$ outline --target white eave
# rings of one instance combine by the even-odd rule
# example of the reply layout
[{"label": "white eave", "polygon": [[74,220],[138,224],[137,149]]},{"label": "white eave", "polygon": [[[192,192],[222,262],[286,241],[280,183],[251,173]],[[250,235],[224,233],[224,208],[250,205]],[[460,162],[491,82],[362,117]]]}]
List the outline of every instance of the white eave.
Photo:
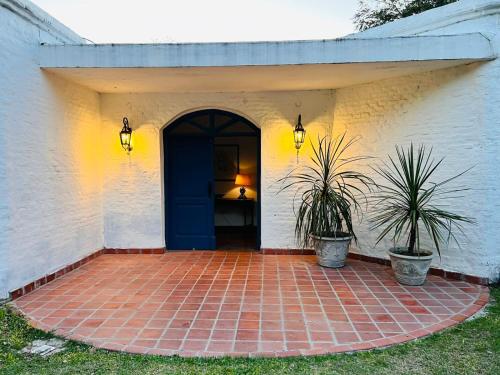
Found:
[{"label": "white eave", "polygon": [[480,33],[437,36],[419,36],[363,39],[345,39],[301,41],[221,43],[161,44],[47,45],[42,47],[41,68],[135,68],[204,67],[249,66],[365,63],[405,61],[446,60],[468,59],[485,60],[495,57],[489,40]]},{"label": "white eave", "polygon": [[60,45],[45,45],[40,47],[40,67],[101,92],[196,91],[245,91],[337,88],[391,77],[450,67],[463,64],[494,59],[495,53],[488,39],[480,33],[437,36],[418,36],[360,39],[340,39],[330,40],[236,43],[150,44]]}]

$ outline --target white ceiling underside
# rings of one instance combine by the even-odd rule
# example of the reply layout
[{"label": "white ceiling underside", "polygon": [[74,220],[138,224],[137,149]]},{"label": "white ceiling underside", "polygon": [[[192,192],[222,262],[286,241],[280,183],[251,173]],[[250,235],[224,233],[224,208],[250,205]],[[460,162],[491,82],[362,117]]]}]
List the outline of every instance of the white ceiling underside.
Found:
[{"label": "white ceiling underside", "polygon": [[494,59],[496,54],[489,40],[480,33],[453,35],[397,37],[365,39],[343,39],[308,41],[236,43],[153,44],[55,45],[40,45],[40,67],[53,73],[102,93],[153,92],[234,92],[333,89],[401,76]]},{"label": "white ceiling underside", "polygon": [[475,60],[447,60],[443,61],[392,62],[376,63],[322,64],[271,66],[206,67],[166,68],[46,68],[45,70],[101,93],[160,92],[241,92],[333,89],[365,83],[395,77],[425,72],[470,63]]}]

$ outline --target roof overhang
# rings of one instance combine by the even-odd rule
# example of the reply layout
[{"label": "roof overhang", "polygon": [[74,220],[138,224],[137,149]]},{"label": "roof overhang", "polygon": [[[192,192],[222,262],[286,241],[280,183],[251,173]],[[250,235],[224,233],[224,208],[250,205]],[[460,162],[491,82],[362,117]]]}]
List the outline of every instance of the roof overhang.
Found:
[{"label": "roof overhang", "polygon": [[488,39],[479,33],[457,35],[404,37],[361,39],[345,39],[309,41],[235,43],[71,45],[41,45],[40,67],[100,92],[196,92],[219,91],[260,91],[330,89],[404,75],[445,68],[468,63],[494,59],[495,53]]}]

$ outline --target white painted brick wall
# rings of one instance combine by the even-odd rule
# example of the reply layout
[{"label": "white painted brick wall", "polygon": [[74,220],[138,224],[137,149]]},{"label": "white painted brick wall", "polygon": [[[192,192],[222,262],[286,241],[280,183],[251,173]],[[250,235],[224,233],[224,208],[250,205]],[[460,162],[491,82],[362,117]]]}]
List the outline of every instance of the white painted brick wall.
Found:
[{"label": "white painted brick wall", "polygon": [[[262,248],[293,248],[297,246],[293,237],[294,216],[291,208],[292,192],[276,195],[280,186],[275,181],[296,166],[291,133],[297,113],[302,112],[309,137],[323,134],[332,124],[335,135],[347,130],[350,135],[361,135],[362,139],[353,151],[380,158],[393,150],[394,144],[407,144],[412,140],[435,146],[436,155],[446,156],[446,163],[441,175],[445,177],[474,165],[473,170],[462,179],[462,183],[472,188],[465,198],[457,202],[456,209],[462,213],[473,216],[479,221],[467,239],[461,239],[462,250],[454,246],[444,250],[442,259],[435,262],[436,266],[449,270],[494,278],[498,273],[498,254],[489,237],[497,235],[490,228],[497,226],[498,216],[494,214],[498,200],[489,203],[485,194],[496,194],[495,178],[490,178],[491,159],[497,155],[487,145],[485,132],[496,132],[495,127],[488,127],[483,122],[489,101],[484,94],[483,69],[491,69],[493,63],[481,63],[463,67],[389,80],[333,91],[269,93],[199,94],[103,94],[101,105],[105,144],[104,214],[105,240],[106,247],[164,247],[162,191],[162,174],[160,144],[161,127],[180,114],[201,108],[220,108],[234,111],[248,117],[262,129]],[[375,234],[370,231],[365,217],[359,227],[360,247],[354,251],[374,256],[385,257],[388,241],[374,248]],[[129,156],[120,148],[117,135],[120,129],[122,116],[128,116],[134,129],[135,148]],[[307,145],[301,152],[301,163],[305,162],[311,148]],[[366,165],[360,167],[370,174]]]},{"label": "white painted brick wall", "polygon": [[[101,94],[101,103],[105,160],[104,185],[104,230],[106,247],[133,248],[165,246],[164,235],[164,210],[162,199],[161,129],[180,114],[203,108],[216,108],[228,110],[245,116],[261,129],[262,145],[261,149],[262,167],[262,248],[296,248],[293,238],[294,217],[292,210],[292,192],[276,195],[280,185],[275,182],[297,165],[292,133],[299,113],[303,113],[303,123],[307,127],[308,135],[313,138],[331,128],[334,96],[333,91],[326,91],[247,93],[174,94]],[[121,118],[127,116],[133,129],[134,150],[129,155],[120,148],[118,134],[122,126]],[[301,151],[301,161],[311,150],[307,143]]]},{"label": "white painted brick wall", "polygon": [[[472,216],[478,221],[477,226],[471,227],[468,237],[460,239],[461,249],[454,244],[444,251],[442,259],[435,259],[435,266],[449,270],[498,280],[500,276],[499,224],[500,194],[498,189],[500,168],[500,60],[466,66],[337,90],[334,126],[336,133],[345,127],[363,136],[359,150],[380,158],[391,149],[393,143],[408,144],[411,140],[434,146],[436,156],[444,156],[447,160],[440,176],[448,176],[474,165],[473,170],[462,178],[461,182],[472,189],[453,205],[458,212]],[[456,22],[448,22],[444,19],[434,26],[426,23],[430,13],[446,15],[446,6],[418,16],[398,21],[357,35],[357,37],[371,37],[409,35],[440,35],[481,32],[489,38],[495,51],[500,51],[500,14],[476,14],[473,18]],[[366,221],[361,226],[361,231],[365,234],[358,251],[365,254],[386,257],[384,253],[389,243],[374,247],[375,233],[369,232]],[[448,8],[467,9],[495,3],[489,0],[468,0],[455,3]]]},{"label": "white painted brick wall", "polygon": [[[498,181],[500,122],[500,63],[495,61],[389,80],[332,91],[245,93],[173,94],[98,94],[40,71],[37,66],[37,47],[40,41],[52,43],[75,38],[47,33],[1,7],[0,14],[0,270],[0,297],[4,297],[7,292],[76,260],[102,247],[139,248],[164,246],[161,145],[161,128],[180,114],[203,108],[218,108],[233,111],[247,117],[262,129],[262,246],[270,248],[294,248],[293,231],[292,192],[276,195],[279,186],[275,181],[295,167],[295,151],[291,134],[297,115],[301,113],[309,136],[348,130],[349,134],[363,137],[355,151],[381,158],[396,144],[407,144],[412,140],[435,146],[436,154],[446,156],[446,166],[441,175],[448,176],[471,165],[476,167],[461,180],[473,189],[453,207],[462,213],[474,216],[478,222],[467,239],[461,239],[462,251],[454,245],[444,251],[440,268],[498,279],[500,260],[498,248],[500,223]],[[451,25],[433,32],[481,31],[491,38],[498,52],[500,45],[498,35],[499,19],[497,15]],[[373,247],[375,234],[368,231],[366,219],[359,225],[360,253],[384,257],[388,243]],[[134,149],[129,156],[120,147],[118,137],[122,116],[128,116],[134,131]],[[302,165],[312,150],[307,143],[300,152]]]},{"label": "white painted brick wall", "polygon": [[[436,177],[436,181],[449,177],[470,167],[475,167],[460,179],[459,183],[471,188],[461,199],[457,199],[449,208],[459,213],[475,217],[479,225],[468,227],[469,236],[460,240],[462,250],[453,244],[443,251],[441,262],[437,258],[434,265],[449,270],[484,276],[494,277],[500,262],[497,249],[489,243],[489,236],[499,236],[489,228],[500,224],[498,215],[491,214],[499,208],[497,199],[491,200],[487,197],[496,193],[497,185],[488,176],[497,167],[491,164],[489,145],[490,141],[486,135],[490,130],[488,124],[483,123],[486,97],[482,95],[482,87],[478,85],[478,63],[469,66],[385,81],[338,90],[335,112],[334,133],[346,131],[363,137],[356,148],[356,152],[385,160],[386,153],[394,154],[394,144],[407,146],[411,142],[432,146],[436,157],[446,157],[444,165]],[[385,252],[391,245],[391,241],[387,241],[374,248],[376,233],[369,230],[366,217],[359,227],[360,244],[358,251],[364,254],[386,257]],[[368,174],[376,178],[370,170],[366,168]],[[375,160],[373,164],[380,164],[380,160]],[[430,246],[430,242],[426,240],[425,245]],[[498,142],[498,133],[494,143]]]},{"label": "white painted brick wall", "polygon": [[45,32],[4,8],[0,7],[0,232],[0,298],[5,297],[8,292],[77,260],[90,253],[102,248],[102,186],[99,102],[99,94],[44,73],[37,66],[37,50],[40,41],[57,42],[60,38]]}]

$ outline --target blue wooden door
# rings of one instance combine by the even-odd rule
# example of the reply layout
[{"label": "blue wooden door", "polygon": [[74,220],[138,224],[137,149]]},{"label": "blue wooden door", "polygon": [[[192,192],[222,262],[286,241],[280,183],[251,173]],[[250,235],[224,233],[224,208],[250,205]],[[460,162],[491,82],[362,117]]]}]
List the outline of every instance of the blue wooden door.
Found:
[{"label": "blue wooden door", "polygon": [[215,249],[215,241],[213,183],[213,138],[204,136],[192,137],[173,136],[165,140],[168,155],[165,172],[167,179],[167,208],[167,231],[166,241],[168,250],[203,249]]}]

